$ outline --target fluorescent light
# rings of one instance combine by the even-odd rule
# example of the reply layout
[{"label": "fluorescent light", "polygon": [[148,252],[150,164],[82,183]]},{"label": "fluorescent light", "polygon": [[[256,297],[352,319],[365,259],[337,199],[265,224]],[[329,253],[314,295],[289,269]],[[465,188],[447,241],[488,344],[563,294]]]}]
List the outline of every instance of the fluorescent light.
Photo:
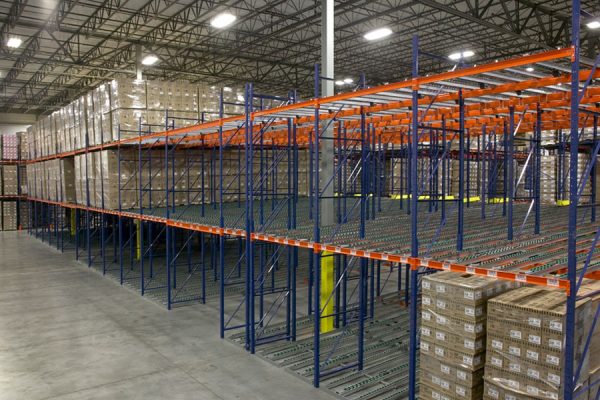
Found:
[{"label": "fluorescent light", "polygon": [[599,29],[600,27],[600,20],[594,20],[589,22],[585,25],[590,29]]},{"label": "fluorescent light", "polygon": [[22,39],[21,39],[17,37],[10,37],[7,42],[7,46],[12,48],[16,48],[20,47],[22,43]]},{"label": "fluorescent light", "polygon": [[344,84],[346,83],[342,80],[337,80],[336,82],[335,80],[335,85],[340,86],[346,85]]},{"label": "fluorescent light", "polygon": [[232,24],[237,18],[236,16],[228,12],[224,12],[220,14],[219,14],[211,20],[211,25],[216,28],[221,29],[219,28],[224,28]]},{"label": "fluorescent light", "polygon": [[372,41],[384,38],[392,34],[392,30],[388,28],[384,27],[385,28],[379,28],[366,33],[363,37],[367,40]]},{"label": "fluorescent light", "polygon": [[223,87],[223,91],[228,92],[232,92],[232,88],[228,87]]},{"label": "fluorescent light", "polygon": [[528,72],[533,72],[535,69],[532,67],[527,67],[526,70]]},{"label": "fluorescent light", "polygon": [[347,84],[352,84],[354,82],[352,78],[346,78],[342,81]]},{"label": "fluorescent light", "polygon": [[469,58],[475,55],[475,53],[473,51],[469,50],[465,50],[465,51],[453,53],[448,56],[449,59],[454,61],[466,58]]},{"label": "fluorescent light", "polygon": [[150,66],[154,64],[158,61],[158,57],[154,55],[147,55],[141,61],[143,65]]}]

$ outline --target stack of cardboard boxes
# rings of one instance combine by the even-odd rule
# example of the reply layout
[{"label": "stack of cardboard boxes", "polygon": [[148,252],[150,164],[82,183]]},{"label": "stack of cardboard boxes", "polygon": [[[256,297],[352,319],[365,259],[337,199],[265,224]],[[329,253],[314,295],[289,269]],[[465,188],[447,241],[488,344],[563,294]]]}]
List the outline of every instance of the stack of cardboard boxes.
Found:
[{"label": "stack of cardboard boxes", "polygon": [[[563,399],[564,386],[565,341],[566,329],[566,295],[561,291],[538,287],[524,287],[496,297],[488,303],[488,327],[484,398],[498,400],[521,399]],[[581,365],[580,376],[575,386],[580,388],[586,385],[590,376],[590,352],[584,357],[584,347],[590,330],[593,300],[586,298],[576,302],[574,342],[575,369]],[[592,353],[597,350],[598,342],[596,333]],[[587,400],[587,396],[578,398]],[[594,364],[599,363],[596,357]]]},{"label": "stack of cardboard boxes", "polygon": [[483,394],[483,369],[485,362],[487,301],[492,298],[513,288],[515,283],[468,275],[464,275],[447,272],[443,272],[426,276],[423,281],[421,345],[420,350],[420,399],[480,399]]},{"label": "stack of cardboard boxes", "polygon": [[2,172],[1,176],[2,180],[2,194],[5,196],[17,196],[19,191],[18,169],[18,165],[3,165],[2,168]]},{"label": "stack of cardboard boxes", "polygon": [[[117,78],[110,82],[103,84],[64,107],[41,119],[28,129],[29,155],[30,159],[84,148],[88,145],[97,145],[140,135],[140,123],[144,133],[162,131],[168,126],[182,127],[218,118],[221,89],[201,83],[195,84],[183,81],[172,82],[139,80],[127,78]],[[243,94],[241,89],[223,88],[224,103],[224,116],[243,114]],[[271,101],[267,101],[267,108],[276,105]]]},{"label": "stack of cardboard boxes", "polygon": [[0,165],[0,204],[0,230],[13,230],[17,229],[19,225],[23,225],[23,216],[19,218],[17,210],[28,204],[24,201],[20,200],[17,196],[27,193],[24,179],[26,175],[24,165],[20,165],[19,160],[27,158],[23,156],[24,143],[26,139],[21,131],[16,133],[0,135],[0,159],[6,162]]}]

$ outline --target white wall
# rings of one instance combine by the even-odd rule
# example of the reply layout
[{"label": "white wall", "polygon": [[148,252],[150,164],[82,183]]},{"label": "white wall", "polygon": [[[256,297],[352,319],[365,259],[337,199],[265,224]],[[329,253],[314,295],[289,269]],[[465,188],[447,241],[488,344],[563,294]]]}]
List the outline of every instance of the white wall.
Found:
[{"label": "white wall", "polygon": [[7,134],[15,133],[21,131],[26,131],[27,129],[30,125],[26,125],[6,124],[0,124],[0,135]]}]

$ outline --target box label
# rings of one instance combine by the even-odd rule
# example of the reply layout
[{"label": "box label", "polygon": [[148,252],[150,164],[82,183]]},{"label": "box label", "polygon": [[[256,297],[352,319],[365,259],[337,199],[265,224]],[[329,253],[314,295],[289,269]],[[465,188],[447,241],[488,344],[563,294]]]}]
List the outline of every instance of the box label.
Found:
[{"label": "box label", "polygon": [[548,381],[549,381],[557,385],[560,385],[561,381],[561,379],[560,375],[555,374],[551,373],[548,373]]},{"label": "box label", "polygon": [[518,347],[513,346],[509,346],[508,350],[509,354],[519,357],[521,356],[521,349]]},{"label": "box label", "polygon": [[560,332],[562,332],[562,322],[556,321],[550,321],[549,326],[550,329],[553,330]]},{"label": "box label", "polygon": [[534,379],[540,379],[540,372],[537,370],[530,368],[528,368],[527,372],[527,376]]},{"label": "box label", "polygon": [[560,340],[554,339],[549,339],[549,347],[560,350],[562,349],[562,343]]},{"label": "box label", "polygon": [[560,358],[552,355],[551,354],[547,354],[546,357],[546,361],[548,364],[555,365],[559,365],[560,363]]},{"label": "box label", "polygon": [[528,337],[529,342],[534,344],[539,345],[541,344],[541,337],[538,335],[536,335],[530,334]]},{"label": "box label", "polygon": [[531,350],[528,349],[526,352],[526,356],[527,358],[532,360],[537,361],[539,360],[539,353],[535,351]]},{"label": "box label", "polygon": [[509,363],[509,370],[512,372],[520,373],[521,371],[521,365],[518,363],[511,363],[513,362]]}]

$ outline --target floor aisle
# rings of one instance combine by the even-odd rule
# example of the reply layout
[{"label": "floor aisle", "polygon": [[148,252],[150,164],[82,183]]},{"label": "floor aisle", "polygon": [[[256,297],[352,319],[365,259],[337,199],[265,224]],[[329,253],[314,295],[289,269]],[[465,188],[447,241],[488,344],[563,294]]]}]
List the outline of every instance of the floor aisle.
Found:
[{"label": "floor aisle", "polygon": [[315,389],[299,379],[259,358],[248,354],[233,344],[218,338],[218,311],[212,306],[192,305],[169,311],[87,268],[74,260],[72,254],[62,254],[24,233],[2,232],[0,236],[0,375],[0,400],[79,399],[274,399],[332,399],[331,395]]}]

